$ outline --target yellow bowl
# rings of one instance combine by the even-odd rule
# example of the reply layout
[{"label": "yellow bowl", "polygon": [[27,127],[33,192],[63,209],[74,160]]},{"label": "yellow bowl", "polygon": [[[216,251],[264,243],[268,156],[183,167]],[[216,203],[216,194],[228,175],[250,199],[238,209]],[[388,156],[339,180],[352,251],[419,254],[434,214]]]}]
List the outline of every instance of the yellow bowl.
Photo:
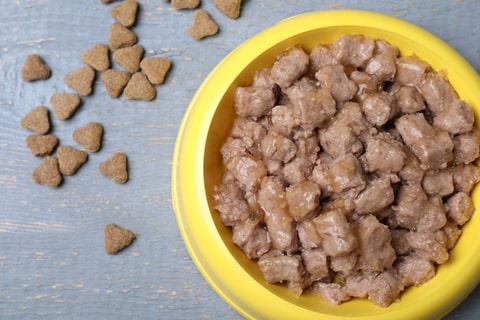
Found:
[{"label": "yellow bowl", "polygon": [[[180,232],[195,264],[211,286],[225,301],[246,318],[291,319],[433,319],[443,317],[460,303],[478,285],[480,278],[480,241],[477,230],[480,230],[480,217],[477,212],[466,226],[448,262],[438,268],[437,275],[422,287],[412,287],[403,292],[399,301],[386,308],[375,306],[367,299],[355,299],[339,306],[331,305],[312,293],[297,297],[284,286],[267,284],[256,264],[247,259],[241,250],[231,242],[231,230],[223,226],[213,208],[212,195],[213,186],[221,181],[224,168],[219,150],[228,135],[235,115],[232,103],[233,92],[236,87],[250,85],[255,71],[272,65],[278,53],[289,46],[300,44],[309,51],[319,43],[332,43],[340,34],[359,34],[385,40],[399,48],[402,55],[415,54],[427,62],[436,70],[446,70],[450,81],[460,96],[474,109],[477,119],[480,114],[480,77],[472,67],[452,48],[432,34],[405,21],[378,13],[352,10],[340,10],[308,13],[287,19],[253,37],[233,51],[209,74],[193,98],[181,124],[174,153],[172,173],[172,190],[173,204]],[[478,188],[474,188],[473,195],[475,207],[480,208]]]}]

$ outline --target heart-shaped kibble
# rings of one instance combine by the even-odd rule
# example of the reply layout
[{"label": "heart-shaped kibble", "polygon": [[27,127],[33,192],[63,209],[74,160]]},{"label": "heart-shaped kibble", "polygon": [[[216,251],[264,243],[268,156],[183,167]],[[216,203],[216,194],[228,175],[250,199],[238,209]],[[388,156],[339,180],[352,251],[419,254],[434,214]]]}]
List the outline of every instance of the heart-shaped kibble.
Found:
[{"label": "heart-shaped kibble", "polygon": [[29,135],[26,140],[26,144],[29,148],[34,156],[43,156],[51,154],[54,149],[58,143],[58,138],[53,135]]},{"label": "heart-shaped kibble", "polygon": [[140,72],[136,72],[138,73],[133,74],[127,85],[124,90],[124,95],[127,99],[146,100],[151,100],[156,96],[156,92],[152,85],[144,74]]},{"label": "heart-shaped kibble", "polygon": [[104,84],[106,88],[107,94],[111,97],[115,98],[119,96],[123,91],[129,81],[131,77],[131,73],[121,70],[109,69],[101,73],[101,79]]},{"label": "heart-shaped kibble", "polygon": [[32,179],[37,183],[48,186],[52,187],[56,187],[60,185],[63,179],[61,174],[59,170],[58,159],[52,156],[46,156],[43,160],[38,167],[35,168],[32,174]]},{"label": "heart-shaped kibble", "polygon": [[236,19],[239,17],[240,13],[241,4],[241,0],[214,0],[214,3],[215,7],[228,17],[232,19]]},{"label": "heart-shaped kibble", "polygon": [[90,122],[85,125],[81,127],[76,129],[73,133],[73,139],[78,143],[84,147],[87,151],[92,152],[97,152],[101,147],[102,138],[103,134],[103,127],[100,123],[94,122]]},{"label": "heart-shaped kibble", "polygon": [[64,79],[65,84],[77,91],[79,95],[84,96],[89,96],[92,92],[93,83],[95,76],[95,72],[93,68],[87,65],[67,74]]},{"label": "heart-shaped kibble", "polygon": [[166,75],[171,66],[170,59],[163,57],[148,57],[141,60],[140,67],[147,77],[150,83],[155,84],[159,84],[163,83]]},{"label": "heart-shaped kibble", "polygon": [[33,109],[21,119],[21,125],[25,128],[36,132],[37,133],[42,135],[47,133],[50,131],[50,127],[49,110],[44,106],[38,106]]},{"label": "heart-shaped kibble", "polygon": [[97,44],[89,49],[83,52],[81,56],[81,60],[86,64],[90,66],[94,69],[98,71],[103,71],[107,70],[110,66],[109,49],[107,45],[103,44]]},{"label": "heart-shaped kibble", "polygon": [[128,179],[128,171],[127,158],[125,154],[121,152],[117,152],[109,158],[100,164],[99,168],[99,172],[103,175],[118,183],[125,183]]},{"label": "heart-shaped kibble", "polygon": [[189,35],[194,39],[198,40],[203,38],[209,36],[216,34],[219,30],[218,26],[215,22],[210,16],[206,10],[202,9],[197,9],[194,13],[193,21],[189,29]]},{"label": "heart-shaped kibble", "polygon": [[136,0],[124,0],[122,3],[116,6],[111,9],[111,16],[115,19],[121,24],[126,27],[130,27],[134,25],[136,21],[136,18],[138,10],[138,4]]},{"label": "heart-shaped kibble", "polygon": [[50,102],[52,106],[54,115],[57,119],[62,120],[66,120],[70,118],[75,112],[81,104],[81,99],[77,94],[73,93],[56,93],[51,96]]},{"label": "heart-shaped kibble", "polygon": [[140,68],[140,62],[144,53],[144,48],[140,45],[135,45],[123,48],[116,50],[113,54],[113,60],[121,66],[127,71],[131,73],[137,72]]},{"label": "heart-shaped kibble", "polygon": [[48,79],[51,75],[51,70],[45,63],[41,57],[37,54],[30,54],[27,58],[22,68],[21,75],[24,81],[31,82],[31,81]]},{"label": "heart-shaped kibble", "polygon": [[115,254],[132,244],[136,237],[135,233],[126,229],[122,228],[115,224],[111,223],[104,226],[104,247],[105,251],[109,254]]},{"label": "heart-shaped kibble", "polygon": [[126,47],[134,45],[137,41],[137,37],[134,32],[125,27],[121,23],[116,22],[110,26],[110,30],[109,45],[110,49],[115,50]]},{"label": "heart-shaped kibble", "polygon": [[176,9],[192,9],[198,7],[200,3],[200,0],[171,0],[171,5]]},{"label": "heart-shaped kibble", "polygon": [[69,146],[60,146],[57,150],[56,154],[57,154],[59,164],[59,168],[60,172],[64,175],[72,175],[86,162],[88,158],[88,154],[83,150],[79,150]]}]

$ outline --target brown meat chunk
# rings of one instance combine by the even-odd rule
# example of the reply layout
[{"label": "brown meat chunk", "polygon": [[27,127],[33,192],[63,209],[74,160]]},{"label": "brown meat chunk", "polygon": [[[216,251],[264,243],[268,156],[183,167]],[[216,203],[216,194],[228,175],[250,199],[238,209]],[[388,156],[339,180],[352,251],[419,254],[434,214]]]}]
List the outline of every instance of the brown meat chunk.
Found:
[{"label": "brown meat chunk", "polygon": [[248,205],[244,198],[244,193],[239,186],[232,181],[227,182],[225,180],[224,183],[216,185],[214,188],[213,198],[215,205],[215,209],[219,212],[222,223],[227,226],[235,226],[248,218],[250,213],[249,210]]},{"label": "brown meat chunk", "polygon": [[453,149],[454,157],[454,162],[457,164],[467,164],[472,162],[477,159],[480,155],[480,130],[475,129],[470,132],[463,134],[456,135],[453,139],[454,145],[454,151]]},{"label": "brown meat chunk", "polygon": [[390,45],[386,41],[382,40],[376,40],[374,52],[372,57],[367,63],[365,68],[365,72],[375,76],[375,77],[379,82],[392,81],[395,75],[396,71],[396,59],[399,54],[399,49],[395,46]]},{"label": "brown meat chunk", "polygon": [[328,90],[324,89],[315,89],[305,94],[302,98],[292,101],[293,106],[296,114],[298,114],[299,124],[308,130],[320,127],[336,113],[336,104],[334,99]]},{"label": "brown meat chunk", "polygon": [[369,289],[368,298],[373,304],[383,307],[387,307],[397,299],[400,293],[404,288],[398,275],[395,269],[390,269],[379,274],[372,282]]},{"label": "brown meat chunk", "polygon": [[366,187],[358,196],[354,201],[355,205],[355,212],[361,214],[367,214],[376,212],[381,210],[388,206],[394,201],[395,195],[389,179],[378,179],[372,180],[367,183]]},{"label": "brown meat chunk", "polygon": [[227,168],[231,171],[235,178],[241,183],[248,189],[255,189],[260,183],[263,177],[265,177],[267,173],[263,162],[259,159],[253,156],[246,154],[238,156],[232,157],[226,164]]},{"label": "brown meat chunk", "polygon": [[276,97],[274,92],[272,89],[259,87],[238,87],[235,91],[233,101],[234,99],[234,107],[236,114],[242,117],[251,117],[254,119],[256,119],[267,113],[274,106],[276,102]]},{"label": "brown meat chunk", "polygon": [[317,72],[320,69],[328,65],[332,65],[339,64],[331,50],[331,46],[320,44],[318,46],[314,47],[311,51],[309,55],[310,63],[310,67],[313,72]]},{"label": "brown meat chunk", "polygon": [[258,224],[258,221],[254,219],[247,219],[240,223],[233,226],[233,231],[232,240],[236,245],[240,247],[249,259],[255,259],[260,258],[264,254],[268,252],[270,248],[270,243],[271,243],[268,231],[262,226]]},{"label": "brown meat chunk", "polygon": [[310,215],[315,213],[319,209],[320,201],[320,197],[321,193],[320,188],[316,183],[307,180],[291,185],[286,188],[286,197],[290,213],[296,221],[301,220]]},{"label": "brown meat chunk", "polygon": [[329,65],[322,68],[318,70],[315,74],[315,78],[319,81],[321,88],[329,90],[334,99],[338,102],[345,102],[351,100],[355,95],[358,89],[356,83],[350,80],[347,76],[344,70],[344,65]]},{"label": "brown meat chunk", "polygon": [[309,55],[299,46],[296,46],[288,48],[279,54],[271,69],[271,73],[272,77],[279,86],[283,88],[289,87],[291,85],[308,71],[309,61]]},{"label": "brown meat chunk", "polygon": [[430,110],[436,114],[440,113],[446,109],[449,103],[455,100],[457,96],[455,92],[449,83],[444,74],[433,71],[429,71],[431,72],[426,73],[425,78],[421,83],[417,84]]},{"label": "brown meat chunk", "polygon": [[313,292],[317,294],[322,297],[322,299],[332,304],[338,305],[342,303],[351,299],[350,295],[348,293],[347,288],[339,283],[330,283],[316,282],[312,287]]},{"label": "brown meat chunk", "polygon": [[409,231],[405,236],[407,240],[409,245],[414,249],[416,254],[420,257],[436,263],[441,264],[447,261],[449,257],[448,251],[445,246],[440,243],[436,238],[434,233],[423,232],[419,232]]},{"label": "brown meat chunk", "polygon": [[476,164],[469,164],[456,166],[453,170],[453,178],[454,182],[455,190],[459,192],[464,192],[468,193],[472,190],[476,183],[480,182],[480,168],[475,165]]},{"label": "brown meat chunk", "polygon": [[396,63],[396,67],[397,65],[394,81],[402,85],[418,86],[424,81],[426,72],[431,69],[427,62],[420,60],[417,56],[413,55],[411,56],[402,56],[397,58]]},{"label": "brown meat chunk", "polygon": [[320,248],[315,248],[313,249],[307,249],[302,251],[301,255],[305,269],[308,273],[311,281],[316,281],[328,277],[330,273],[329,265],[326,253]]},{"label": "brown meat chunk", "polygon": [[368,291],[369,293],[370,286],[375,278],[375,273],[358,273],[360,274],[353,275],[346,278],[345,282],[349,295],[353,297],[366,298],[368,297]]},{"label": "brown meat chunk", "polygon": [[396,104],[398,108],[401,113],[412,113],[424,110],[425,108],[425,102],[423,97],[420,93],[416,87],[412,86],[404,85],[399,88],[394,94],[396,100]]},{"label": "brown meat chunk", "polygon": [[258,264],[267,282],[272,283],[280,283],[287,282],[289,289],[293,291],[298,296],[303,292],[305,270],[300,257],[298,256],[286,256],[282,255],[278,256],[266,254],[258,259]]},{"label": "brown meat chunk", "polygon": [[433,119],[433,125],[453,135],[458,134],[466,133],[472,130],[474,122],[474,114],[472,110],[465,102],[461,100],[456,99],[445,107],[443,111],[439,112]]},{"label": "brown meat chunk", "polygon": [[419,286],[425,283],[432,278],[435,274],[435,267],[433,263],[428,260],[413,254],[401,258],[396,266],[400,278],[404,287],[411,286]]},{"label": "brown meat chunk", "polygon": [[427,171],[423,178],[422,182],[422,186],[427,195],[432,196],[440,196],[442,197],[450,194],[454,191],[453,176],[451,170],[440,170],[438,171]]},{"label": "brown meat chunk", "polygon": [[317,232],[315,224],[312,220],[304,220],[296,223],[296,228],[299,240],[301,244],[304,249],[310,249],[317,248],[321,246],[322,239]]},{"label": "brown meat chunk", "polygon": [[380,92],[366,95],[366,96],[362,102],[361,106],[367,120],[373,125],[379,127],[385,124],[397,114],[398,110],[393,96],[383,91]]},{"label": "brown meat chunk", "polygon": [[363,65],[372,57],[375,47],[375,41],[373,38],[367,37],[360,35],[351,35],[343,34],[336,39],[331,45],[331,50],[334,56],[341,64],[346,65],[350,65],[355,67],[359,67]]},{"label": "brown meat chunk", "polygon": [[458,192],[453,195],[447,200],[445,205],[448,218],[452,221],[459,225],[462,225],[469,221],[475,211],[475,208],[472,201],[470,197],[467,193],[463,192]]},{"label": "brown meat chunk", "polygon": [[264,158],[272,158],[270,159],[281,161],[285,163],[289,162],[295,155],[297,151],[297,148],[294,142],[288,138],[274,132],[270,131],[260,142],[260,150]]},{"label": "brown meat chunk", "polygon": [[372,172],[376,171],[386,173],[392,173],[399,172],[404,167],[407,156],[401,143],[389,135],[378,135],[366,140],[366,149],[361,158],[364,167],[367,172]]},{"label": "brown meat chunk", "polygon": [[352,188],[356,188],[361,190],[365,187],[366,183],[366,179],[363,172],[362,167],[360,163],[356,157],[352,154],[347,154],[336,159],[335,159],[328,170],[328,175],[332,184],[332,188],[333,192],[342,192],[348,189]]}]

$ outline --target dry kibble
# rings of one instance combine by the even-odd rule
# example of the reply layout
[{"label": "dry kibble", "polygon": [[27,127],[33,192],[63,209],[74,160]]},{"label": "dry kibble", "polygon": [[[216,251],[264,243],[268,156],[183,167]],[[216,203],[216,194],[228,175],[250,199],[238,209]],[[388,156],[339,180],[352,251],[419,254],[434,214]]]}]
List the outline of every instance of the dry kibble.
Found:
[{"label": "dry kibble", "polygon": [[21,123],[22,127],[33,131],[42,135],[47,134],[50,130],[49,110],[44,106],[38,106],[33,109],[26,115],[22,118]]},{"label": "dry kibble", "polygon": [[140,72],[136,72],[138,73],[133,74],[130,80],[124,90],[124,95],[127,99],[146,100],[151,100],[156,96],[156,92],[152,85],[144,74]]},{"label": "dry kibble", "polygon": [[104,247],[105,251],[109,254],[115,254],[132,244],[136,237],[135,233],[126,229],[122,228],[115,224],[111,223],[112,224],[107,224],[104,228]]},{"label": "dry kibble", "polygon": [[105,71],[110,67],[109,50],[108,46],[104,44],[97,44],[82,53],[81,58],[82,61],[94,69],[100,71]]},{"label": "dry kibble", "polygon": [[200,3],[200,0],[172,0],[171,3],[172,7],[173,7],[176,9],[192,9],[198,7]]},{"label": "dry kibble", "polygon": [[124,0],[122,3],[116,6],[111,9],[111,16],[115,19],[121,24],[126,27],[130,27],[134,25],[136,21],[136,18],[138,10],[138,4],[136,0]]},{"label": "dry kibble", "polygon": [[21,73],[23,80],[29,82],[37,80],[41,80],[48,79],[51,75],[51,71],[49,67],[45,63],[41,57],[37,54],[30,54],[27,58],[23,66]]},{"label": "dry kibble", "polygon": [[137,37],[134,32],[133,32],[119,23],[118,22],[111,24],[110,31],[109,46],[112,50],[116,50],[122,48],[134,45],[137,41]]},{"label": "dry kibble", "polygon": [[121,152],[117,152],[105,161],[100,164],[99,169],[100,173],[105,176],[118,183],[123,183],[127,182],[128,178],[128,173],[127,158],[125,154]]},{"label": "dry kibble", "polygon": [[62,120],[67,120],[73,115],[80,105],[81,101],[79,95],[72,93],[56,93],[51,96],[50,102],[52,106],[54,115],[57,119]]},{"label": "dry kibble", "polygon": [[63,179],[61,174],[59,170],[58,159],[52,156],[46,156],[43,160],[38,167],[33,170],[32,177],[33,181],[40,184],[52,187],[56,187],[60,185]]},{"label": "dry kibble", "polygon": [[208,12],[202,9],[197,9],[194,14],[193,21],[189,29],[189,35],[194,39],[198,40],[203,38],[209,36],[213,35],[217,33],[219,29],[217,24],[212,19],[209,15]]},{"label": "dry kibble", "polygon": [[114,98],[119,96],[123,91],[129,81],[131,77],[131,73],[121,70],[109,69],[101,73],[101,79],[105,86],[109,96]]},{"label": "dry kibble", "polygon": [[144,48],[140,45],[135,45],[123,48],[116,50],[113,54],[113,60],[121,66],[127,71],[131,73],[137,72],[140,68],[140,62],[144,53]]},{"label": "dry kibble", "polygon": [[214,0],[214,4],[216,8],[226,15],[228,17],[232,19],[236,19],[240,16],[241,0]]},{"label": "dry kibble", "polygon": [[64,81],[66,85],[77,91],[79,95],[84,96],[89,96],[92,92],[93,83],[95,76],[95,72],[92,67],[88,66],[83,66],[77,70],[69,73],[65,76]]},{"label": "dry kibble", "polygon": [[59,164],[59,168],[60,172],[64,175],[72,175],[88,160],[88,155],[85,151],[76,149],[72,147],[68,146],[60,146],[57,150],[57,155]]},{"label": "dry kibble", "polygon": [[29,135],[26,140],[26,144],[29,148],[34,156],[45,156],[51,154],[58,143],[58,138],[53,135]]},{"label": "dry kibble", "polygon": [[103,134],[103,127],[100,123],[94,122],[89,122],[89,123],[77,129],[73,133],[73,139],[78,143],[84,147],[87,151],[92,152],[97,152],[101,147],[102,138]]},{"label": "dry kibble", "polygon": [[141,60],[140,67],[146,75],[151,84],[159,84],[163,83],[166,75],[171,66],[170,59],[161,57],[158,58],[152,57],[148,57]]},{"label": "dry kibble", "polygon": [[106,3],[110,3],[115,1],[117,0],[101,0],[101,2]]}]

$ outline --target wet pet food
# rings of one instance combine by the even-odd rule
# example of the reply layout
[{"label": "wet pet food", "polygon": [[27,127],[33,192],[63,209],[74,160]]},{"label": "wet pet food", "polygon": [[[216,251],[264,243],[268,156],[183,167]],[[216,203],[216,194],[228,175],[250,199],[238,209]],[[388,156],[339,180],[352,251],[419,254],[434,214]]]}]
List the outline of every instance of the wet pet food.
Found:
[{"label": "wet pet food", "polygon": [[131,73],[134,73],[140,70],[140,62],[143,56],[144,52],[144,48],[140,45],[137,44],[129,47],[121,48],[113,52],[113,60],[117,63],[127,71]]},{"label": "wet pet food", "polygon": [[127,28],[133,26],[135,23],[138,10],[138,5],[137,1],[133,0],[124,0],[122,3],[116,6],[111,9],[111,16],[121,24]]},{"label": "wet pet food", "polygon": [[107,70],[110,66],[109,49],[107,45],[103,44],[97,44],[85,51],[81,55],[81,61],[88,65],[94,69],[101,72]]},{"label": "wet pet food", "polygon": [[56,187],[60,185],[63,179],[59,169],[58,159],[52,156],[46,156],[37,168],[35,168],[32,174],[32,179],[37,183],[48,186],[52,187]]},{"label": "wet pet food", "polygon": [[89,122],[89,123],[77,129],[73,133],[73,139],[78,143],[84,147],[87,151],[92,152],[97,152],[101,147],[102,138],[103,134],[103,127],[100,123],[94,122]]},{"label": "wet pet food", "polygon": [[79,95],[83,96],[87,96],[91,94],[93,89],[93,82],[95,78],[95,72],[93,68],[87,65],[69,73],[64,77],[64,83],[76,91],[77,91]]},{"label": "wet pet food", "polygon": [[37,54],[32,54],[27,57],[25,62],[21,71],[21,75],[24,81],[30,82],[32,81],[48,79],[51,75],[51,70],[45,63],[41,57]]},{"label": "wet pet food", "polygon": [[77,172],[77,170],[88,160],[88,155],[86,151],[76,149],[72,147],[68,146],[60,146],[56,152],[58,159],[60,172],[64,175],[72,175]]},{"label": "wet pet food", "polygon": [[125,98],[129,99],[140,100],[151,100],[156,96],[156,92],[152,85],[144,74],[139,72],[133,74],[127,85],[124,90],[124,94]]},{"label": "wet pet food", "polygon": [[115,98],[121,95],[124,89],[129,81],[131,77],[130,73],[126,71],[113,69],[109,69],[101,73],[101,79],[104,84],[106,88],[107,94],[111,97]]},{"label": "wet pet food", "polygon": [[21,125],[25,128],[33,131],[41,135],[46,134],[50,131],[50,127],[49,110],[44,106],[37,106],[21,119]]},{"label": "wet pet food", "polygon": [[54,115],[56,119],[62,120],[66,120],[70,118],[75,112],[81,103],[80,97],[76,94],[72,93],[56,93],[51,96],[50,102],[52,106]]},{"label": "wet pet food", "polygon": [[214,0],[214,4],[216,8],[226,15],[228,17],[232,19],[237,19],[240,15],[241,4],[241,0]]},{"label": "wet pet food", "polygon": [[118,183],[123,183],[127,182],[128,178],[128,173],[127,158],[125,154],[121,152],[117,152],[109,158],[100,164],[99,168],[99,172],[103,175]]},{"label": "wet pet food", "polygon": [[124,249],[132,244],[136,237],[135,233],[126,229],[122,228],[115,224],[111,223],[104,226],[104,247],[105,251],[109,254],[115,254]]},{"label": "wet pet food", "polygon": [[31,151],[34,156],[45,156],[51,154],[58,143],[58,138],[53,135],[29,135],[26,140],[26,144]]},{"label": "wet pet food", "polygon": [[151,84],[159,84],[163,83],[166,75],[171,66],[170,59],[161,57],[158,58],[152,57],[148,57],[141,60],[140,67],[147,77]]},{"label": "wet pet food", "polygon": [[189,35],[194,39],[198,40],[208,36],[212,36],[218,32],[219,28],[215,21],[211,18],[207,11],[202,9],[197,9],[195,11],[192,23],[189,29]]},{"label": "wet pet food", "polygon": [[110,49],[115,50],[122,48],[127,47],[134,45],[137,41],[137,37],[135,33],[124,26],[117,22],[111,25],[110,30],[109,45]]}]

